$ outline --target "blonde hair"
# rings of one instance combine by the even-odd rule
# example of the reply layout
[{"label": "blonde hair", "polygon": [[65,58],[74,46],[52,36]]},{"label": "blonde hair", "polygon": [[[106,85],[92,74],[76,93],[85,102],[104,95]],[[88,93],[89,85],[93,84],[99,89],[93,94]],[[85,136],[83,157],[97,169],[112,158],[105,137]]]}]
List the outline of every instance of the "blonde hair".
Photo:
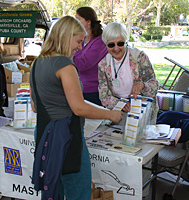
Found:
[{"label": "blonde hair", "polygon": [[87,34],[86,33],[85,29],[83,26],[76,18],[69,16],[64,16],[57,21],[53,27],[49,35],[43,45],[43,47],[39,56],[40,57],[48,57],[60,55],[70,57],[71,55],[71,44],[73,36],[77,35],[81,33]]}]

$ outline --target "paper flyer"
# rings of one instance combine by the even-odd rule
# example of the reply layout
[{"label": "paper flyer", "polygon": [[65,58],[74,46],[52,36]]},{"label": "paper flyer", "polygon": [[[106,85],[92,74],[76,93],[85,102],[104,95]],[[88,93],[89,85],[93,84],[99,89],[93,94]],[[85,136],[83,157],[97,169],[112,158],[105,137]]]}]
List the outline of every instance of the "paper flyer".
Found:
[{"label": "paper flyer", "polygon": [[14,103],[14,127],[17,128],[24,128],[26,126],[27,114],[27,100],[15,100]]},{"label": "paper flyer", "polygon": [[108,135],[101,133],[99,133],[95,135],[94,136],[87,139],[86,140],[86,145],[89,147],[94,147],[100,149],[108,149],[112,146],[116,144],[121,144],[121,139],[118,137]]}]

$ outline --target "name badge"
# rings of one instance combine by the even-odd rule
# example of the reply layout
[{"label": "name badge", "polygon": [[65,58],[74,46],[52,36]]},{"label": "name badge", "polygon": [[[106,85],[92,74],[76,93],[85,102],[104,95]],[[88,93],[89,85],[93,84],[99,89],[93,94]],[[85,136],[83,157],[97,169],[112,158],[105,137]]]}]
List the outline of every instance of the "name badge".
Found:
[{"label": "name badge", "polygon": [[113,86],[119,87],[120,83],[119,85],[119,80],[118,79],[114,79],[112,80]]}]

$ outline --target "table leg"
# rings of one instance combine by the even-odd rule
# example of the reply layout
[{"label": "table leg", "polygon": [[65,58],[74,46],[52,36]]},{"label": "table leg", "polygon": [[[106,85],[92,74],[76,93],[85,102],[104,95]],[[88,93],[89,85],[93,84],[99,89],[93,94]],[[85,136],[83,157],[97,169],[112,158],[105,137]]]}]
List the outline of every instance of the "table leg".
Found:
[{"label": "table leg", "polygon": [[152,200],[155,200],[156,194],[156,188],[157,176],[157,172],[158,158],[158,154],[156,154],[153,159],[152,164],[152,173],[154,177],[154,178],[152,182]]},{"label": "table leg", "polygon": [[151,168],[145,167],[143,165],[143,169],[150,170],[152,172],[151,176],[147,182],[146,180],[146,182],[143,186],[143,191],[150,183],[152,188],[151,200],[155,200],[156,194],[156,188],[157,174],[157,170],[158,158],[158,154],[157,154],[153,157],[152,162],[152,164]]}]

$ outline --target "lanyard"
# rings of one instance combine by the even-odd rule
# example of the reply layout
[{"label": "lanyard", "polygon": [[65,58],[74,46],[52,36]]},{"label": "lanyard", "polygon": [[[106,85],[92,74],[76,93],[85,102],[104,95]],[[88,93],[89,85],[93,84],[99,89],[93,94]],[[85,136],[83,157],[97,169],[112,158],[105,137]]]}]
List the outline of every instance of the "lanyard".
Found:
[{"label": "lanyard", "polygon": [[113,60],[113,64],[115,75],[115,79],[117,79],[117,75],[124,62],[127,55],[128,49],[126,46],[127,51],[126,49],[126,53],[117,71],[116,73],[115,63],[114,58],[112,55]]}]

